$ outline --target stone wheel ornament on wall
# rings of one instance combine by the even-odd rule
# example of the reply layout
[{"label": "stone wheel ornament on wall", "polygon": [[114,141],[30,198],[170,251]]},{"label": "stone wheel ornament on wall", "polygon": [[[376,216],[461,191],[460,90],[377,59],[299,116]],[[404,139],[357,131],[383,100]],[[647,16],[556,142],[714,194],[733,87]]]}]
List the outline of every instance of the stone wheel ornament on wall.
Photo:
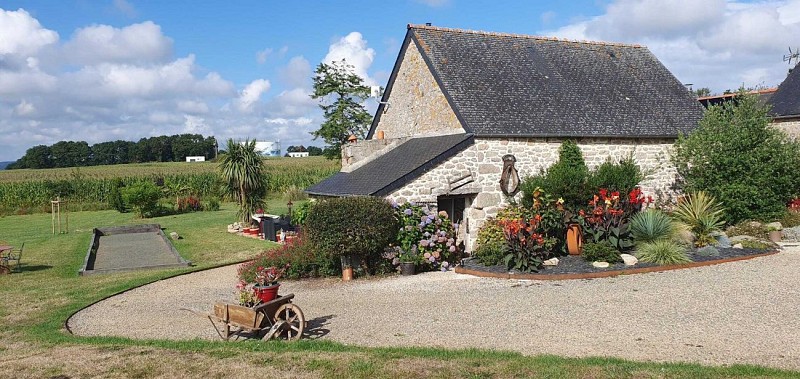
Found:
[{"label": "stone wheel ornament on wall", "polygon": [[503,168],[501,174],[500,183],[501,191],[508,196],[514,196],[517,192],[519,188],[519,176],[515,166],[516,159],[514,155],[510,154],[507,154],[502,157],[503,163]]}]

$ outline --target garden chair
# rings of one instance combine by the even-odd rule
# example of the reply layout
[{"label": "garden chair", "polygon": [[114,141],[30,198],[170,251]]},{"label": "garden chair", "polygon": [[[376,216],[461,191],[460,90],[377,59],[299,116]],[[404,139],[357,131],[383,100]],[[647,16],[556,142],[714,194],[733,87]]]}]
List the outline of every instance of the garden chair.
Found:
[{"label": "garden chair", "polygon": [[3,257],[3,262],[5,266],[11,268],[10,264],[14,261],[14,267],[12,272],[21,272],[21,258],[24,247],[24,243],[17,249],[11,250],[8,254]]}]

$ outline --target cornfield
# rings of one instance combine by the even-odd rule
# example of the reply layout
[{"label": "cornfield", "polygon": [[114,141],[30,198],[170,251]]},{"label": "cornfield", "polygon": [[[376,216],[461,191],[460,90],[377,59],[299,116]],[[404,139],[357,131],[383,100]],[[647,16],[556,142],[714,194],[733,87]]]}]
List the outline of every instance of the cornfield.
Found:
[{"label": "cornfield", "polygon": [[[109,209],[109,196],[115,188],[149,180],[164,188],[183,188],[184,195],[223,198],[222,185],[216,163],[208,162],[185,163],[181,162],[131,164],[123,165],[33,170],[0,170],[0,214],[43,212],[50,212],[50,201],[59,197],[67,202],[71,210]],[[269,192],[281,193],[291,188],[306,188],[339,171],[339,163],[318,157],[306,158],[269,158],[265,160]]]}]

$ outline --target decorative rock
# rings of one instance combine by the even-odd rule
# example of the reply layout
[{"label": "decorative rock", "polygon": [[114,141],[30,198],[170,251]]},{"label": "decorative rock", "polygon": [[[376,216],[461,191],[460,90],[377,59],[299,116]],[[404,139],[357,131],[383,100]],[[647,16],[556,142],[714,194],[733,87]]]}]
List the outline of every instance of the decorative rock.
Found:
[{"label": "decorative rock", "polygon": [[750,227],[753,228],[760,229],[764,225],[757,221],[750,221],[749,224]]},{"label": "decorative rock", "polygon": [[728,237],[724,232],[720,232],[712,236],[716,239],[717,243],[717,246],[721,248],[730,248],[731,246],[731,241]]},{"label": "decorative rock", "polygon": [[173,240],[177,240],[181,238],[177,232],[171,232],[170,234],[170,238]]},{"label": "decorative rock", "polygon": [[607,262],[602,262],[596,261],[592,263],[592,266],[596,268],[607,268],[611,265]]},{"label": "decorative rock", "polygon": [[632,266],[637,264],[638,263],[638,259],[634,256],[629,254],[621,254],[620,256],[627,267],[628,266]]},{"label": "decorative rock", "polygon": [[559,259],[554,257],[555,258],[553,258],[543,261],[543,265],[546,266],[557,266],[559,262]]},{"label": "decorative rock", "polygon": [[742,249],[743,247],[744,246],[740,243],[736,243],[738,244],[735,244],[731,247],[738,249]]}]

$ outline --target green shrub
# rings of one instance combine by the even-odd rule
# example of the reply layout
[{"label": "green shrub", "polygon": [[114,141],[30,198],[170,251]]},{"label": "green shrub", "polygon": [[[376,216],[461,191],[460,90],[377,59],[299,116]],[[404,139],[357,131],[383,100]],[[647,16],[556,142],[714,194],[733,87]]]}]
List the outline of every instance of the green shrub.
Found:
[{"label": "green shrub", "polygon": [[644,175],[639,167],[635,162],[632,155],[621,160],[617,163],[609,159],[597,167],[590,175],[588,179],[588,189],[593,190],[604,188],[610,191],[617,191],[624,194],[631,191],[644,179]]},{"label": "green shrub", "polygon": [[249,283],[254,282],[257,267],[283,267],[288,265],[284,277],[290,279],[295,279],[313,277],[335,276],[341,273],[341,267],[338,260],[322,254],[317,254],[311,245],[300,237],[292,242],[268,250],[258,255],[250,261],[244,263],[238,267],[238,278]]},{"label": "green shrub", "polygon": [[386,246],[391,242],[395,240],[399,226],[392,206],[383,199],[372,197],[347,197],[345,198],[336,198],[318,202],[310,211],[304,225],[304,231],[308,240],[314,247],[327,256],[337,258],[357,258],[363,261],[368,261],[381,254]]},{"label": "green shrub", "polygon": [[120,179],[114,180],[114,184],[111,188],[108,198],[109,206],[114,209],[121,213],[129,212],[123,200],[120,188],[123,185]]},{"label": "green shrub", "polygon": [[534,189],[539,187],[552,196],[563,198],[565,206],[571,209],[584,206],[591,192],[587,192],[586,184],[589,173],[580,149],[574,141],[566,140],[561,145],[559,151],[559,160],[537,176],[525,178],[522,185],[523,195],[523,205],[529,207],[533,201],[531,196]]},{"label": "green shrub", "polygon": [[591,262],[598,261],[613,263],[618,263],[623,261],[620,256],[620,252],[609,243],[604,241],[605,242],[593,243],[586,243],[583,247],[582,255],[584,259]]},{"label": "green shrub", "polygon": [[672,219],[665,213],[660,210],[654,208],[650,208],[645,211],[637,213],[630,219],[630,228],[631,234],[636,243],[642,243],[655,242],[656,240],[669,239],[673,237],[675,228],[674,228]]},{"label": "green shrub", "polygon": [[149,181],[144,181],[133,184],[126,187],[121,191],[122,197],[125,203],[130,207],[135,210],[140,217],[145,217],[153,213],[158,208],[158,200],[160,199],[162,192],[155,184]]},{"label": "green shrub", "polygon": [[692,262],[686,252],[685,248],[674,242],[669,240],[660,240],[650,243],[644,243],[638,246],[636,256],[641,262],[662,265],[678,264]]},{"label": "green shrub", "polygon": [[712,234],[719,231],[724,225],[722,206],[717,202],[715,198],[702,191],[690,194],[679,201],[673,212],[674,217],[688,226],[690,231],[694,234],[695,241],[695,245],[699,247],[717,243]]},{"label": "green shrub", "polygon": [[477,241],[476,240],[477,248],[472,253],[479,262],[487,266],[493,266],[501,263],[507,254],[507,248],[505,242],[502,228],[499,224],[496,219],[490,218],[483,225],[478,232]]},{"label": "green shrub", "polygon": [[800,225],[800,212],[786,210],[783,214],[778,220],[784,228],[794,227]]},{"label": "green shrub", "polygon": [[220,202],[219,198],[215,197],[210,197],[207,201],[207,205],[208,206],[204,207],[204,210],[211,211],[219,211],[220,207]]},{"label": "green shrub", "polygon": [[304,225],[310,211],[317,202],[311,201],[306,201],[297,206],[295,206],[292,212],[291,221],[292,219],[292,224],[297,225]]},{"label": "green shrub", "polygon": [[749,95],[741,91],[733,101],[726,102],[721,106],[712,106],[706,112],[698,128],[687,136],[681,136],[675,144],[672,160],[685,182],[684,191],[704,191],[720,200],[726,208],[724,219],[731,224],[748,219],[761,220],[774,219],[782,214],[787,203],[796,195],[800,186],[800,145],[790,140],[778,129],[769,127],[770,118],[768,106],[761,104],[755,95]]}]

